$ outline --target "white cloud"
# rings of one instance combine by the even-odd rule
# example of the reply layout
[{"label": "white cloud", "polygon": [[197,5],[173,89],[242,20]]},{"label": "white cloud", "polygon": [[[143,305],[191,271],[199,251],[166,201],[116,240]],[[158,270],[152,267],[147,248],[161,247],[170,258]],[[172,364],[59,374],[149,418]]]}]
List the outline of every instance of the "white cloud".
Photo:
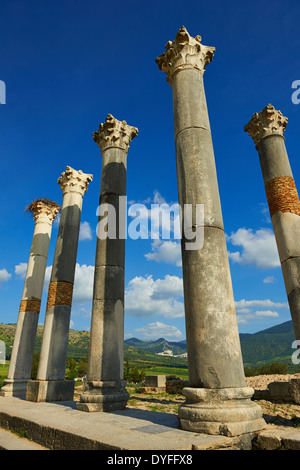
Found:
[{"label": "white cloud", "polygon": [[85,264],[81,265],[78,263],[76,263],[75,275],[74,286],[74,292],[73,296],[74,300],[81,303],[85,302],[92,301],[93,294],[94,272],[94,266],[89,265],[89,266]]},{"label": "white cloud", "polygon": [[263,283],[268,284],[270,284],[271,282],[271,284],[276,282],[278,280],[273,276],[267,276],[267,277],[263,279]]},{"label": "white cloud", "polygon": [[279,302],[274,302],[269,299],[261,300],[247,300],[243,299],[239,301],[234,302],[237,310],[245,308],[260,308],[258,307],[265,308],[289,308],[288,306],[288,302],[281,303]]},{"label": "white cloud", "polygon": [[279,317],[279,316],[278,312],[269,310],[266,310],[262,311],[255,311],[254,313],[255,317],[263,318],[266,317]]},{"label": "white cloud", "polygon": [[129,282],[125,293],[125,311],[127,315],[137,316],[141,317],[159,315],[169,318],[175,318],[184,317],[184,303],[176,299],[183,297],[183,290],[182,279],[175,276],[166,275],[164,279],[153,280],[153,277],[150,275],[146,277],[139,276],[133,279]]},{"label": "white cloud", "polygon": [[177,341],[182,339],[182,334],[180,330],[176,327],[171,325],[167,325],[161,322],[157,321],[156,322],[150,323],[142,327],[135,330],[139,335],[142,339],[147,340],[162,338],[166,339],[170,341]]},{"label": "white cloud", "polygon": [[177,266],[182,266],[181,251],[181,246],[180,242],[172,241],[168,241],[154,240],[151,245],[152,252],[145,254],[145,256],[148,260],[152,260],[158,262],[164,262],[170,264],[174,264]]},{"label": "white cloud", "polygon": [[91,240],[92,238],[92,231],[90,226],[88,222],[84,221],[86,222],[81,222],[80,225],[79,239],[80,241],[87,240]]},{"label": "white cloud", "polygon": [[[252,320],[258,320],[266,318],[275,318],[279,317],[279,313],[275,310],[280,309],[288,309],[288,302],[281,303],[279,302],[274,302],[268,299],[262,300],[251,300],[247,301],[243,299],[240,301],[235,302],[238,324],[248,324]],[[258,309],[264,309],[266,310],[257,310]]]},{"label": "white cloud", "polygon": [[7,282],[11,277],[11,274],[9,273],[8,272],[5,268],[1,269],[0,270],[0,286],[3,282]]},{"label": "white cloud", "polygon": [[[94,270],[94,266],[84,264],[82,265],[76,263],[74,284],[73,295],[73,303],[82,303],[91,302],[93,294]],[[45,276],[44,290],[48,291],[48,288],[51,276],[52,266],[47,266]]]},{"label": "white cloud", "polygon": [[27,270],[27,263],[22,262],[15,266],[15,274],[20,278],[25,279],[26,274]]},{"label": "white cloud", "polygon": [[255,232],[251,229],[240,228],[234,233],[227,237],[227,241],[235,246],[239,246],[242,248],[242,252],[229,252],[228,254],[230,259],[234,262],[241,264],[253,264],[258,268],[263,268],[261,269],[280,267],[280,262],[275,239],[273,231],[269,229],[260,229]]}]

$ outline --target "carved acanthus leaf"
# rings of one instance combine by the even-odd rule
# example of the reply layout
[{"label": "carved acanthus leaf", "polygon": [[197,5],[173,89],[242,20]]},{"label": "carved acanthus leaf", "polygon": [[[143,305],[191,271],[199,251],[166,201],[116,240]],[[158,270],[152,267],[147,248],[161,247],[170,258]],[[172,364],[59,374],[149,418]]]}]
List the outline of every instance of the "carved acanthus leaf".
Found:
[{"label": "carved acanthus leaf", "polygon": [[98,131],[93,133],[93,137],[94,141],[98,144],[102,151],[109,147],[118,147],[127,151],[133,138],[137,136],[139,130],[135,127],[129,126],[126,121],[120,121],[115,118],[109,113],[105,122],[100,124]]},{"label": "carved acanthus leaf", "polygon": [[165,47],[167,50],[156,59],[159,69],[167,74],[167,81],[172,84],[172,76],[175,70],[186,68],[195,68],[204,73],[205,66],[212,61],[215,52],[215,48],[201,44],[201,36],[197,35],[195,38],[191,37],[184,26],[178,30],[174,42],[169,41]]},{"label": "carved acanthus leaf", "polygon": [[75,170],[69,166],[67,166],[66,171],[61,174],[61,177],[58,178],[58,183],[62,189],[63,193],[68,192],[78,192],[83,196],[86,191],[87,191],[89,182],[93,181],[93,175],[83,173],[80,169],[79,171]]},{"label": "carved acanthus leaf", "polygon": [[283,135],[285,131],[288,121],[287,117],[284,117],[280,111],[275,109],[273,105],[269,104],[259,113],[254,113],[250,121],[244,126],[244,129],[253,139],[256,146],[260,141],[263,138],[270,135]]}]

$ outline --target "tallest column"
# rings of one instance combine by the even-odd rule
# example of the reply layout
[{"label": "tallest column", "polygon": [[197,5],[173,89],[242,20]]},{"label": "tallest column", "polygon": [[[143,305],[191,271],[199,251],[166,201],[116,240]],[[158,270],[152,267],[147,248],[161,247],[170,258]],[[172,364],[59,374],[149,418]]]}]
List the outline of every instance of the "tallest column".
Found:
[{"label": "tallest column", "polygon": [[[183,210],[186,204],[192,205],[194,215],[198,204],[204,204],[204,227],[197,226],[197,220],[192,219],[189,225],[183,217],[182,256],[187,344],[190,387],[182,390],[188,401],[179,409],[179,417],[183,428],[191,431],[218,434],[237,435],[261,429],[265,425],[260,407],[250,401],[254,389],[246,388],[243,366],[226,244],[208,113],[203,81],[203,75],[206,65],[211,62],[215,49],[201,44],[201,36],[192,38],[183,26],[178,32],[174,41],[167,43],[165,53],[158,57],[156,61],[160,69],[167,73],[167,81],[172,85],[179,204]],[[202,248],[188,249],[187,235],[200,229],[204,230],[204,244]]]}]

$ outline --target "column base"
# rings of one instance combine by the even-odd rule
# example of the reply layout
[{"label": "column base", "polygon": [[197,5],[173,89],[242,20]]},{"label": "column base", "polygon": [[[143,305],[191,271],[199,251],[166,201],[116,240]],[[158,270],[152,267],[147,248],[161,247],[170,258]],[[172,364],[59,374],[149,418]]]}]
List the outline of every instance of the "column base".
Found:
[{"label": "column base", "polygon": [[72,380],[30,380],[27,385],[26,400],[36,402],[45,402],[68,401],[72,401],[74,396],[74,390],[75,382]]},{"label": "column base", "polygon": [[27,388],[28,380],[30,379],[6,379],[3,386],[0,390],[0,397],[7,397],[12,396],[14,397],[25,398]]},{"label": "column base", "polygon": [[125,408],[130,395],[125,389],[126,381],[92,381],[88,382],[86,379],[83,386],[83,392],[80,397],[80,402],[76,403],[76,408],[81,411],[92,412],[104,412],[120,410]]},{"label": "column base", "polygon": [[216,389],[194,388],[186,387],[181,391],[186,398],[186,402],[179,408],[178,415],[182,428],[188,431],[217,435],[235,436],[258,431],[266,427],[266,423],[262,417],[262,411],[260,406],[251,400],[254,390],[249,387]]}]

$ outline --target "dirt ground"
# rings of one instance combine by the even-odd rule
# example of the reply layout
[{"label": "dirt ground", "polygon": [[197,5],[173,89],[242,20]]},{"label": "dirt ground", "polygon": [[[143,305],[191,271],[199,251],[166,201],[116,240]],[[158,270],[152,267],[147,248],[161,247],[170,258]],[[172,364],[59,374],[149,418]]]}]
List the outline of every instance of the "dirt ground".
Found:
[{"label": "dirt ground", "polygon": [[[141,393],[138,386],[127,386],[127,390],[131,394],[126,408],[137,408],[152,411],[177,414],[179,405],[185,402],[185,397],[180,394],[169,394],[165,392],[157,392]],[[263,417],[268,424],[273,424],[277,426],[286,426],[300,429],[300,406],[293,403],[281,403],[265,400],[255,400],[262,407]],[[246,379],[246,385],[252,387],[256,390],[267,390],[268,383],[275,381],[286,381],[295,376],[285,375],[262,376],[250,377]],[[76,391],[75,400],[79,400],[81,387],[76,387]]]}]

